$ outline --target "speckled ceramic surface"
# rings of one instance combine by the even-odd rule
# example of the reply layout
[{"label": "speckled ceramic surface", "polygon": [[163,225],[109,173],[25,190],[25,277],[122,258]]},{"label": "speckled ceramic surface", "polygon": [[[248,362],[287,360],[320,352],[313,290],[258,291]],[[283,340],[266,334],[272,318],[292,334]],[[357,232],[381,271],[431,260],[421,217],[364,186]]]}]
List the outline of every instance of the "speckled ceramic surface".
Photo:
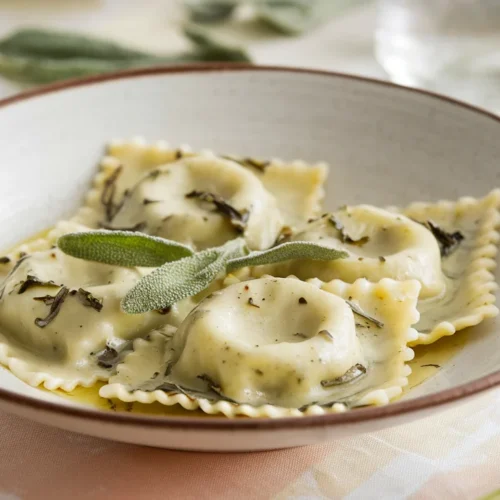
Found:
[{"label": "speckled ceramic surface", "polygon": [[[327,184],[326,207],[359,202],[387,205],[406,205],[413,200],[428,201],[457,198],[464,195],[481,196],[500,184],[500,120],[488,114],[442,98],[378,82],[339,75],[282,69],[205,67],[196,69],[144,71],[72,84],[7,100],[0,107],[0,133],[4,139],[0,191],[1,246],[5,248],[72,213],[80,204],[107,139],[142,135],[150,140],[165,139],[172,143],[252,156],[329,162],[331,171]],[[500,319],[460,333],[466,344],[436,375],[413,389],[402,401],[384,407],[362,409],[338,415],[272,420],[147,416],[98,410],[25,385],[4,369],[0,369],[0,408],[28,418],[80,432],[120,440],[170,448],[208,450],[252,450],[304,445],[402,423],[443,410],[500,383]]]}]

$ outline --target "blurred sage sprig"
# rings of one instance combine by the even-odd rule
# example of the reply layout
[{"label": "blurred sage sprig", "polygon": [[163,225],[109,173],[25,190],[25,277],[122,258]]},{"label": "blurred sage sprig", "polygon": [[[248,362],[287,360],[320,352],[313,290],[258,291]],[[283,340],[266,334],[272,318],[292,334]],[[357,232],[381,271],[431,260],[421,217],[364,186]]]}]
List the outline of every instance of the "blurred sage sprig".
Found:
[{"label": "blurred sage sprig", "polygon": [[365,0],[184,0],[191,20],[197,23],[210,23],[226,21],[232,18],[240,6],[244,5],[252,7],[253,17],[257,23],[264,24],[281,34],[293,36],[301,34],[310,30],[327,21],[332,17],[351,7],[355,6]]},{"label": "blurred sage sprig", "polygon": [[297,259],[323,260],[328,261],[347,257],[347,253],[312,242],[299,241],[283,243],[267,250],[259,251],[250,251],[243,238],[234,239],[219,247],[210,248],[196,253],[180,243],[135,232],[98,230],[94,231],[68,234],[60,237],[57,244],[64,253],[77,258],[113,265],[128,267],[142,266],[147,267],[157,267],[154,271],[141,278],[122,300],[122,309],[129,314],[136,314],[166,308],[185,298],[193,296],[207,288],[219,275],[228,273],[244,267],[262,265]]},{"label": "blurred sage sprig", "polygon": [[167,55],[154,54],[130,48],[96,37],[64,32],[38,29],[22,29],[0,40],[0,75],[13,80],[30,84],[43,84],[71,78],[89,76],[121,70],[146,67],[154,65],[164,65],[214,61],[248,62],[249,58],[245,51],[239,48],[225,45],[213,39],[197,26],[185,26],[184,34],[192,42],[193,50],[184,53]]}]

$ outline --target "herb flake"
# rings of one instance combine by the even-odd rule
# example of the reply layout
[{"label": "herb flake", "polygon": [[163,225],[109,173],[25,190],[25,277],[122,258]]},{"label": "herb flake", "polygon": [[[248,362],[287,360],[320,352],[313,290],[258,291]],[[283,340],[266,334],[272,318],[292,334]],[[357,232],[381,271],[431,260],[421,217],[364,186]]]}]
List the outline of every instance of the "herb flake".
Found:
[{"label": "herb flake", "polygon": [[47,281],[43,281],[33,275],[27,275],[26,280],[21,281],[19,289],[17,294],[22,294],[30,288],[35,287],[58,287],[62,286],[57,284],[51,280]]},{"label": "herb flake", "polygon": [[250,214],[250,212],[246,209],[240,211],[232,206],[220,196],[216,194],[204,191],[193,190],[184,196],[189,199],[195,198],[205,202],[213,204],[218,212],[227,217],[237,232],[242,233],[245,231]]},{"label": "herb flake", "polygon": [[321,381],[321,387],[327,388],[348,383],[355,381],[362,377],[367,373],[367,369],[362,365],[358,363],[354,365],[341,376],[330,380],[325,380]]},{"label": "herb flake", "polygon": [[251,306],[255,307],[256,308],[260,308],[260,306],[255,303],[252,297],[251,296],[248,300],[248,304]]},{"label": "herb flake", "polygon": [[46,327],[49,323],[55,319],[59,312],[69,292],[69,288],[62,286],[59,291],[54,298],[51,304],[49,314],[44,318],[35,318],[35,325],[41,328]]},{"label": "herb flake", "polygon": [[451,233],[446,231],[441,228],[431,220],[429,220],[423,225],[429,229],[439,244],[441,256],[446,257],[455,251],[460,244],[465,238],[465,237],[460,231],[456,231]]},{"label": "herb flake", "polygon": [[79,300],[84,306],[89,307],[99,312],[103,309],[103,299],[99,299],[95,297],[89,292],[83,289],[84,288],[79,288],[76,295]]},{"label": "herb flake", "polygon": [[355,314],[376,325],[378,328],[382,328],[384,325],[384,323],[377,319],[363,312],[361,308],[350,300],[346,300],[346,302],[349,306],[353,312]]}]

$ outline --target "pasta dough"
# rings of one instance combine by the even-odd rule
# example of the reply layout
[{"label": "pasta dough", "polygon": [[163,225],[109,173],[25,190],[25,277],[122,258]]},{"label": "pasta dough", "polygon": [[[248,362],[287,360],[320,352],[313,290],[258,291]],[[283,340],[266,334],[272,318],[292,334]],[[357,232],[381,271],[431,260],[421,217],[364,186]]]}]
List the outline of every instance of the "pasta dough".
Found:
[{"label": "pasta dough", "polygon": [[49,389],[59,387],[70,391],[77,385],[92,385],[97,379],[106,380],[112,372],[101,363],[97,354],[107,346],[112,348],[121,345],[121,341],[135,338],[166,322],[178,324],[192,306],[192,302],[179,303],[164,315],[154,311],[143,315],[127,315],[120,309],[120,302],[124,295],[140,277],[149,271],[137,268],[123,268],[90,262],[69,257],[56,248],[27,255],[12,272],[2,285],[0,303],[0,325],[3,343],[0,358],[18,377],[33,385],[44,383]]},{"label": "pasta dough", "polygon": [[[287,164],[279,160],[274,160],[261,162],[248,158],[240,158],[225,156],[215,156],[211,151],[203,151],[193,154],[188,147],[177,149],[169,148],[167,143],[163,142],[150,145],[140,138],[127,142],[115,141],[110,144],[106,155],[101,162],[101,170],[95,179],[93,188],[89,193],[85,204],[72,220],[96,229],[106,218],[106,208],[103,204],[103,192],[107,190],[106,196],[112,195],[113,203],[119,202],[127,191],[137,184],[139,180],[159,167],[168,164],[184,164],[178,160],[199,156],[205,158],[205,162],[223,162],[241,167],[246,173],[251,175],[275,200],[276,206],[282,218],[282,225],[286,229],[298,226],[318,214],[323,196],[323,183],[327,174],[327,168],[325,164],[310,165],[297,161]],[[208,186],[218,182],[220,176],[216,175],[211,177],[207,185],[202,187],[202,191],[209,191]],[[180,227],[183,223],[179,221],[176,227]]]},{"label": "pasta dough", "polygon": [[[196,400],[199,407],[210,413],[222,412],[229,416],[239,414],[272,416],[323,413],[368,404],[384,404],[400,393],[410,370],[404,363],[413,357],[413,351],[405,346],[418,335],[410,326],[418,320],[416,304],[420,286],[416,281],[398,282],[386,279],[375,285],[362,279],[351,285],[339,282],[329,283],[328,294],[313,284],[291,279],[266,278],[234,284],[206,298],[187,317],[172,337],[156,334],[147,340],[135,342],[134,349],[100,393],[104,397],[117,397],[125,401],[152,402],[156,400],[165,404],[186,403],[191,408],[195,407],[184,399]],[[376,324],[353,312],[351,306],[369,316],[377,315]]]},{"label": "pasta dough", "polygon": [[267,273],[279,276],[295,275],[301,279],[318,278],[327,281],[336,278],[349,282],[364,277],[374,282],[386,277],[398,280],[416,279],[422,284],[421,297],[431,297],[441,294],[444,289],[444,277],[441,271],[441,261],[438,243],[426,228],[404,216],[367,205],[361,205],[344,208],[332,214],[326,214],[317,220],[313,220],[303,229],[290,236],[287,241],[312,241],[348,252],[348,257],[329,262],[298,260],[272,266],[264,266],[255,270],[256,275]]}]

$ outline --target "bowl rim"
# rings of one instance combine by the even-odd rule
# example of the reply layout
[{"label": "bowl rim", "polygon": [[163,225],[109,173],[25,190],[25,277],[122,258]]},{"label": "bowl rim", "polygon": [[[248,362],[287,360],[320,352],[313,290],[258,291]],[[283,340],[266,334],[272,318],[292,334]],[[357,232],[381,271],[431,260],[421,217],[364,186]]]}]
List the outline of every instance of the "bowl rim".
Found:
[{"label": "bowl rim", "polygon": [[[104,424],[135,425],[151,428],[227,431],[250,430],[285,430],[333,426],[350,425],[401,416],[443,406],[481,393],[500,385],[500,369],[489,374],[467,383],[424,396],[390,404],[385,406],[362,408],[342,413],[313,416],[254,419],[230,419],[224,416],[196,417],[155,416],[106,411],[54,402],[20,394],[0,387],[0,400],[8,404],[33,410],[37,410],[65,417],[83,418]],[[116,72],[65,81],[22,92],[0,100],[0,110],[8,106],[42,96],[60,91],[112,81],[148,76],[189,73],[234,72],[242,71],[249,72],[299,73],[362,82],[373,85],[396,89],[411,94],[417,94],[452,104],[457,107],[481,115],[494,121],[500,126],[500,116],[479,107],[430,91],[406,87],[378,79],[332,71],[282,66],[257,66],[249,64],[208,63],[176,66],[160,66]]]}]

